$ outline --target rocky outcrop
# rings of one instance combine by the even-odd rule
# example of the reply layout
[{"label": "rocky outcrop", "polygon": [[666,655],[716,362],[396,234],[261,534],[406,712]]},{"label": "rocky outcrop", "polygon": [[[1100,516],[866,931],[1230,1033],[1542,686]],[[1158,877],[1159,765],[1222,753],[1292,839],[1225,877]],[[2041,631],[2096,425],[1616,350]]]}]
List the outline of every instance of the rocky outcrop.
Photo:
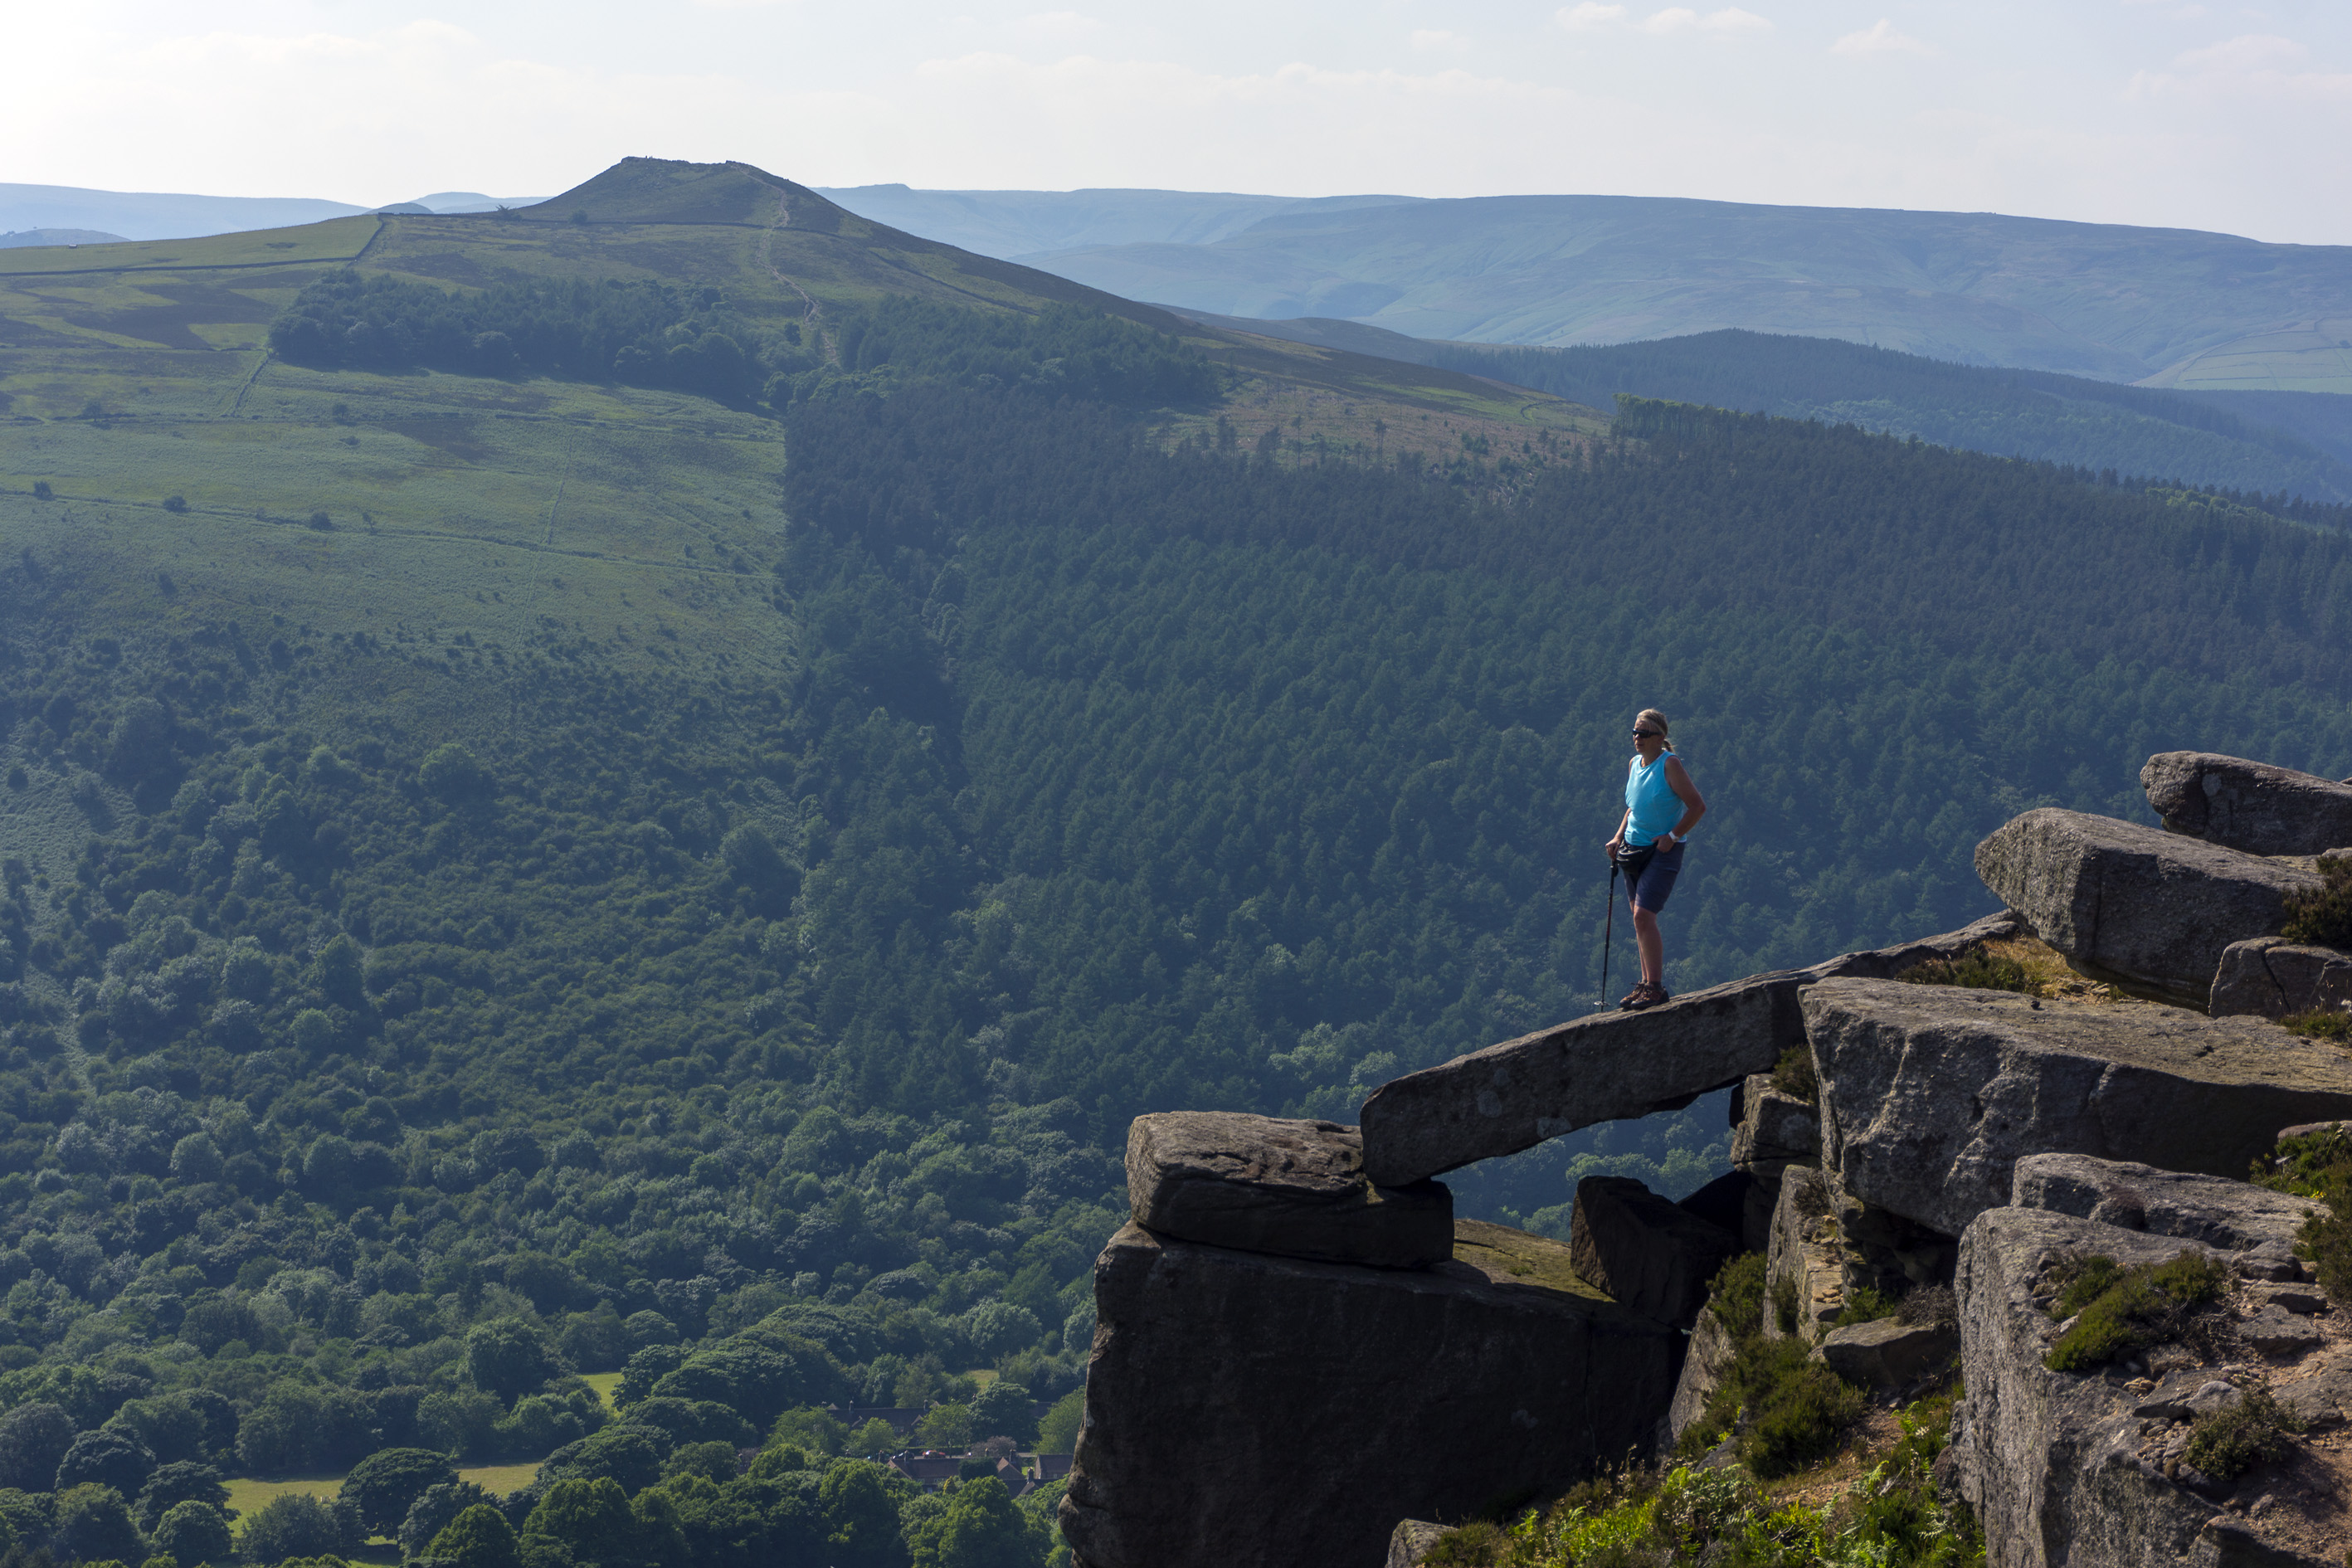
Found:
[{"label": "rocky outcrop", "polygon": [[1366,1180],[1357,1130],[1325,1121],[1287,1120],[1229,1112],[1171,1112],[1139,1117],[1131,1125],[1126,1166],[1134,1223],[1164,1237],[1282,1256],[1392,1267],[1424,1267],[1451,1258],[1454,1228],[1451,1193],[1434,1181],[1384,1190]]},{"label": "rocky outcrop", "polygon": [[2103,1568],[2180,1561],[2193,1552],[2216,1503],[2141,1467],[2139,1397],[2115,1378],[2052,1373],[2042,1364],[2059,1331],[2045,1309],[2047,1267],[2065,1251],[2096,1251],[2126,1265],[2162,1263],[2193,1244],[2132,1232],[2046,1211],[2002,1208],[1981,1215],[1962,1237],[1958,1273],[1963,1381],[1968,1392],[1961,1481],[1984,1526],[1990,1568],[2062,1563]]},{"label": "rocky outcrop", "polygon": [[[2058,1284],[2052,1265],[2083,1255],[2100,1254],[2126,1266],[2159,1264],[2201,1245],[2189,1235],[2217,1235],[2254,1244],[2238,1256],[2283,1248],[2293,1234],[2294,1215],[2270,1209],[2251,1187],[2194,1176],[2169,1186],[2132,1173],[2135,1185],[2164,1188],[2169,1196],[2147,1211],[2166,1216],[2185,1234],[2163,1236],[2044,1209],[1989,1209],[1962,1236],[1958,1278],[1965,1401],[1956,1420],[1950,1469],[1984,1526],[1989,1567],[2134,1568],[2151,1562],[2203,1565],[2317,1564],[2341,1558],[2337,1502],[2306,1492],[2305,1471],[2257,1468],[2234,1484],[2199,1474],[2187,1459],[2193,1419],[2237,1405],[2247,1387],[2263,1382],[2315,1427],[2340,1426],[2352,1390],[2352,1367],[2294,1307],[2318,1308],[2316,1294],[2288,1285],[2251,1285],[2205,1313],[2201,1331],[2133,1351],[2123,1363],[2081,1373],[2050,1372],[2043,1360],[2063,1327],[2047,1310]],[[2046,1168],[2033,1174],[2042,1195],[2115,1189],[2103,1174]]]},{"label": "rocky outcrop", "polygon": [[1975,868],[1988,887],[2081,972],[2132,993],[2185,1006],[2205,1006],[2221,953],[2232,942],[2278,932],[2288,894],[2317,890],[2321,884],[2316,871],[2126,822],[2043,807],[2017,816],[1981,842],[1975,852]]},{"label": "rocky outcrop", "polygon": [[2012,1205],[2068,1215],[2130,1230],[2196,1241],[2231,1258],[2236,1272],[2247,1278],[2292,1279],[2300,1277],[2289,1244],[2314,1205],[2307,1200],[2220,1176],[2161,1169],[2142,1163],[2066,1153],[2042,1153],[2019,1159],[2014,1167]]},{"label": "rocky outcrop", "polygon": [[1722,1266],[1741,1250],[1738,1237],[1703,1219],[1631,1178],[1601,1176],[1580,1180],[1574,1196],[1570,1252],[1573,1265],[1583,1279],[1624,1308],[1689,1330],[1707,1299],[1708,1286]]},{"label": "rocky outcrop", "polygon": [[1643,1012],[1598,1014],[1499,1044],[1391,1081],[1373,1092],[1360,1111],[1366,1171],[1375,1183],[1407,1184],[1481,1159],[1511,1153],[1601,1121],[1633,1118],[1687,1104],[1699,1095],[1770,1070],[1784,1050],[1804,1041],[1795,997],[1800,987],[1836,975],[1889,976],[1927,959],[1950,956],[1978,942],[2015,933],[2017,922],[1998,915],[1958,931],[1876,952],[1846,954],[1809,969],[1776,972],[1693,993]]},{"label": "rocky outcrop", "polygon": [[2336,949],[2293,943],[2281,937],[2263,937],[2232,943],[2224,951],[2217,969],[2207,1009],[2214,1016],[2249,1015],[2274,1018],[2298,1014],[2352,1006],[2352,954]]},{"label": "rocky outcrop", "polygon": [[1501,1498],[1529,1494],[1648,1445],[1675,1384],[1681,1336],[1607,1300],[1574,1274],[1566,1247],[1522,1233],[1463,1220],[1452,1260],[1418,1271],[1278,1258],[1161,1237],[1131,1224],[1112,1239],[1096,1265],[1097,1322],[1087,1383],[1087,1407],[1059,1521],[1078,1559],[1090,1568],[1304,1568],[1380,1563],[1397,1519],[1460,1519]]},{"label": "rocky outcrop", "polygon": [[2151,756],[2139,775],[2149,803],[2168,831],[2257,855],[2315,855],[2338,846],[2352,846],[2352,780],[2341,783],[2305,773],[2215,753],[2174,751]]},{"label": "rocky outcrop", "polygon": [[2007,1205],[2018,1160],[2047,1152],[2079,1153],[2214,1174],[2243,1173],[2285,1124],[2352,1115],[2352,1058],[2326,1043],[2297,1038],[2257,1019],[2219,1018],[2147,1005],[2040,1001],[2017,994],[1869,980],[1830,980],[1807,988],[1801,1005],[1822,1088],[1824,1166],[1853,1198],[1954,1237],[1979,1212]]},{"label": "rocky outcrop", "polygon": [[[1958,1353],[1969,1389],[1938,1471],[1979,1505],[1994,1565],[2303,1563],[2295,1549],[2343,1543],[2275,1498],[2217,1515],[2224,1489],[2181,1468],[2190,1422],[2266,1378],[2315,1428],[2352,1425],[2352,1352],[2290,1247],[2308,1204],[2233,1181],[2292,1124],[2352,1123],[2352,1054],[2257,1018],[2352,994],[2351,958],[2279,941],[2286,898],[2320,885],[2305,854],[2352,837],[2331,825],[2336,785],[2186,752],[2152,759],[2146,779],[2173,833],[2060,811],[2027,812],[1978,847],[1978,869],[2012,912],[1937,938],[1713,987],[1646,1012],[1586,1016],[1390,1082],[1365,1102],[1361,1127],[1211,1114],[1146,1117],[1129,1140],[1131,1223],[1099,1258],[1087,1416],[1061,1517],[1080,1568],[1419,1562],[1441,1521],[1547,1491],[1688,1431],[1733,1363],[1731,1334],[1703,1303],[1708,1282],[1743,1242],[1765,1249],[1764,1332],[1799,1337],[1840,1374],[1906,1399]],[[1608,1120],[1638,1118],[1733,1084],[1733,1172],[1677,1205],[1622,1179],[1579,1184],[1571,1247],[1451,1216],[1440,1173]],[[2223,1258],[2232,1289],[2187,1335],[2084,1377],[2048,1371],[2053,1260],[2094,1250],[2126,1264],[2163,1262],[2186,1247]],[[2085,1002],[1896,982],[1913,964],[2033,931],[2084,972],[2152,1001]],[[1919,1322],[1834,1323],[1864,1290],[1902,1295]],[[1821,1087],[1812,1103],[1774,1089],[1772,1070],[1793,1047],[1808,1054]],[[1906,1293],[1949,1280],[1959,1323],[1927,1321],[1943,1298]]]}]

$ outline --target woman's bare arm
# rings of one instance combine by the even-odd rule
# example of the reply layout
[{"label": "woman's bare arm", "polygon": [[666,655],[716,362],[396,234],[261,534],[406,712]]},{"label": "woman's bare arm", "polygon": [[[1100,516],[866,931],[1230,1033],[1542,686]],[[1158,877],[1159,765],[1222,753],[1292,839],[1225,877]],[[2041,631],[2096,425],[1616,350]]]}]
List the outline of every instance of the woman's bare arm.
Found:
[{"label": "woman's bare arm", "polygon": [[1697,823],[1709,808],[1679,759],[1668,752],[1666,779],[1670,788],[1685,807],[1685,814],[1670,832],[1679,843]]}]

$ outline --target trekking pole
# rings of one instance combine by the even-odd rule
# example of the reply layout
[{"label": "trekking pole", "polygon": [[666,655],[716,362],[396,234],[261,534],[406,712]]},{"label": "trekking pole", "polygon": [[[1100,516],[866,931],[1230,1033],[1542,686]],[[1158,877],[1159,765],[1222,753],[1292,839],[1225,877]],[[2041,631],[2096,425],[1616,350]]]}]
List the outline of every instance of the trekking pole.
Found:
[{"label": "trekking pole", "polygon": [[1604,930],[1604,958],[1599,1005],[1605,1007],[1611,946],[1613,935],[1614,885],[1617,879],[1619,868],[1612,852],[1611,861],[1608,897],[1608,909]]}]

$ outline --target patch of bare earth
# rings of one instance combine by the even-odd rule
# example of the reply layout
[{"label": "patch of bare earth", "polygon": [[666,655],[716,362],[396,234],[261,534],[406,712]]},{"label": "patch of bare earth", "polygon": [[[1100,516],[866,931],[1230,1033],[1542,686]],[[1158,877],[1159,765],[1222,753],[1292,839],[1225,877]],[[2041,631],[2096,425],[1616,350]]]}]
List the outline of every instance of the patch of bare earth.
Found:
[{"label": "patch of bare earth", "polygon": [[1902,1436],[1895,1405],[1873,1402],[1848,1434],[1839,1452],[1812,1468],[1764,1485],[1766,1493],[1783,1503],[1799,1503],[1814,1510],[1827,1510],[1850,1492],[1854,1483],[1887,1457]]}]

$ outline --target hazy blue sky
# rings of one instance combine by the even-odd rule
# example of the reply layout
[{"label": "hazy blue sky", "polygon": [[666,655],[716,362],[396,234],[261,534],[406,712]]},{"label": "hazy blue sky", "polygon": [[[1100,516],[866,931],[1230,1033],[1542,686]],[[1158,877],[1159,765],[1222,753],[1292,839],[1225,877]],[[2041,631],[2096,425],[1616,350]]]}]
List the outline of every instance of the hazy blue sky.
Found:
[{"label": "hazy blue sky", "polygon": [[12,63],[0,106],[0,180],[384,203],[445,188],[551,195],[627,153],[749,161],[809,184],[1050,188],[1124,185],[1298,194],[1603,192],[1787,203],[1949,208],[2223,229],[2274,240],[2352,244],[2352,3],[2145,0],[1744,0],[1739,5],[1391,0],[1081,4],[1066,10],[978,4],[842,5],[839,0],[681,0],[651,5],[593,0],[82,0],[75,5],[13,6],[0,30]]}]

